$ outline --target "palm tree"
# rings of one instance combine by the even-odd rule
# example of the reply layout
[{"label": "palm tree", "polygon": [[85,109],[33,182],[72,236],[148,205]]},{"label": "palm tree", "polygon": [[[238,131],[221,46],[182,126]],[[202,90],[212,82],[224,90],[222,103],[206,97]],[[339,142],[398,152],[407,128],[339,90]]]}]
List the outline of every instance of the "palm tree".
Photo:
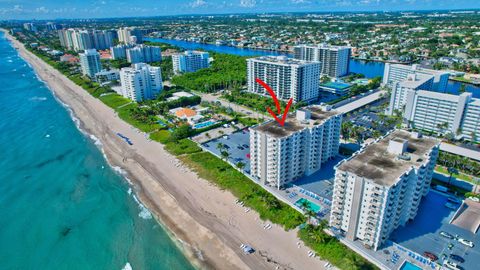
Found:
[{"label": "palm tree", "polygon": [[245,163],[240,161],[241,162],[239,162],[236,164],[237,168],[243,171],[244,168],[246,164]]},{"label": "palm tree", "polygon": [[222,143],[218,143],[216,146],[217,150],[219,150],[221,152],[225,147],[226,146]]},{"label": "palm tree", "polygon": [[228,151],[224,150],[225,151],[221,151],[221,155],[224,160],[225,158],[225,161],[227,161],[230,155]]},{"label": "palm tree", "polygon": [[458,174],[458,170],[456,168],[452,167],[448,167],[447,170],[449,174],[449,178],[447,186],[450,187],[450,183],[452,179],[453,174]]}]

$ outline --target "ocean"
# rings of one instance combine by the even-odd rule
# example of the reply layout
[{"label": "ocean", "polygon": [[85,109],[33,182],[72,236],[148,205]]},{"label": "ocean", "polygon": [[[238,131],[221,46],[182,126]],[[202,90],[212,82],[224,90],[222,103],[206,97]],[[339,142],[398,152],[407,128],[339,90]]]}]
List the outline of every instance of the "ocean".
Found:
[{"label": "ocean", "polygon": [[39,80],[30,66],[20,56],[0,32],[0,269],[117,269],[194,269],[163,228],[159,225],[148,210],[138,202],[121,173],[110,167],[94,139],[79,130],[69,110],[57,100],[43,82]]}]

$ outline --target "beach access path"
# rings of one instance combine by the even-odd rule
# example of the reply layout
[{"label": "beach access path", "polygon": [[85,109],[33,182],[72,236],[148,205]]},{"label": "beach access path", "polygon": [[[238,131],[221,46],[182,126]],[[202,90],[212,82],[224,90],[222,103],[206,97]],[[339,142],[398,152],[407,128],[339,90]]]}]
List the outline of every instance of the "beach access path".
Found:
[{"label": "beach access path", "polygon": [[[234,203],[236,199],[229,191],[223,191],[211,183],[198,177],[195,173],[184,167],[180,161],[166,151],[160,143],[149,140],[147,134],[140,132],[119,118],[114,111],[99,100],[93,97],[62,74],[30,52],[19,42],[13,38],[6,32],[7,36],[23,58],[33,67],[38,75],[50,88],[59,99],[70,107],[74,114],[80,121],[81,129],[97,137],[102,144],[102,148],[110,163],[125,170],[134,190],[140,199],[167,228],[181,244],[185,253],[193,263],[204,269],[324,269],[325,261],[308,257],[308,249],[302,245],[296,246],[299,241],[296,230],[287,231],[275,225],[269,230],[262,229],[265,223],[260,220],[258,214],[253,211],[245,213],[245,209]],[[245,255],[240,248],[241,243],[247,243],[256,249],[255,254]],[[132,147],[118,136],[117,131],[133,141]]]}]

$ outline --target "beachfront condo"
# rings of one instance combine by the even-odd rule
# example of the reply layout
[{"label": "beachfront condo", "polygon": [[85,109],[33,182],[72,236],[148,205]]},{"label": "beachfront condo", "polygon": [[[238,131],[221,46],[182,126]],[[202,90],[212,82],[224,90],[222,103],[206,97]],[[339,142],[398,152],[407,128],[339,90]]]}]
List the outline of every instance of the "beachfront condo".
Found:
[{"label": "beachfront condo", "polygon": [[81,53],[80,52],[79,57],[81,68],[83,75],[87,76],[91,78],[94,78],[96,73],[100,72],[102,70],[102,66],[100,60],[100,54],[94,49],[88,49]]},{"label": "beachfront condo", "polygon": [[351,157],[339,163],[336,167],[331,213],[329,223],[335,232],[345,237],[351,241],[359,240],[367,247],[377,250],[388,239],[390,234],[397,228],[404,225],[409,221],[415,218],[421,199],[428,193],[439,150],[439,140],[422,136],[418,133],[412,133],[401,130],[396,130],[368,145],[363,147]]},{"label": "beachfront condo", "polygon": [[263,56],[261,57],[247,59],[247,83],[249,92],[264,95],[269,95],[263,86],[256,82],[257,78],[269,85],[279,100],[287,101],[292,98],[294,103],[302,101],[308,102],[316,100],[319,96],[320,63],[316,62],[311,62],[285,57],[287,56]]},{"label": "beachfront condo", "polygon": [[161,67],[153,67],[147,64],[143,63],[138,63],[130,67],[122,68],[120,72],[121,90],[121,94],[125,97],[134,101],[141,101],[155,98],[162,90],[163,86],[161,72]]},{"label": "beachfront condo", "polygon": [[61,46],[69,50],[80,51],[91,49],[103,50],[107,49],[112,46],[116,37],[116,32],[112,30],[87,30],[75,29],[72,28],[68,29],[64,29],[58,30],[58,34]]},{"label": "beachfront condo", "polygon": [[185,73],[198,71],[198,70],[209,67],[209,53],[200,51],[186,51],[182,53],[173,54],[172,56],[173,70],[175,74]]},{"label": "beachfront condo", "polygon": [[[426,75],[434,77],[433,83],[431,89],[432,90],[440,92],[445,92],[448,84],[449,73],[447,72],[440,71],[423,68],[415,64],[411,65],[393,64],[387,63],[385,65],[383,79],[383,85],[387,86],[392,87],[395,82],[400,82],[406,80],[409,74],[419,74]],[[423,90],[429,90],[428,88]]]},{"label": "beachfront condo", "polygon": [[336,46],[325,44],[321,44],[312,46],[306,45],[299,45],[294,47],[294,58],[302,60],[318,62],[321,64],[321,75],[325,75],[336,78],[344,76],[348,74],[349,64],[351,53],[351,48],[347,46]]},{"label": "beachfront condo", "polygon": [[289,114],[283,127],[275,121],[271,121],[257,126],[250,129],[250,152],[251,174],[263,184],[275,187],[279,189],[303,176],[307,176],[312,174],[321,169],[321,164],[338,155],[342,115],[335,111],[315,106],[297,110],[296,114]]}]

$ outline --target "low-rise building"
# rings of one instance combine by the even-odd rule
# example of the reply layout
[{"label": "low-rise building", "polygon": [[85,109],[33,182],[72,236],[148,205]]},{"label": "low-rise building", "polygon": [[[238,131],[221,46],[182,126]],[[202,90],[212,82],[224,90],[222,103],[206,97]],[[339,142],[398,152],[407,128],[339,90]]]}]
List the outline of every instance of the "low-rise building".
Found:
[{"label": "low-rise building", "polygon": [[273,186],[279,189],[305,175],[310,175],[322,168],[321,164],[338,155],[340,140],[340,131],[342,115],[335,111],[323,109],[316,106],[312,106],[307,108],[297,110],[296,115],[292,114],[288,115],[283,126],[275,121],[271,121],[257,126],[250,129],[250,152],[251,174],[263,184]]},{"label": "low-rise building", "polygon": [[404,225],[415,217],[422,198],[428,193],[439,150],[439,140],[428,137],[423,137],[419,134],[400,130],[395,130],[386,136],[377,140],[369,145],[365,146],[351,157],[343,161],[336,166],[333,195],[333,199],[329,224],[336,232],[341,234],[351,241],[360,240],[363,244],[376,250],[388,239],[390,234],[397,228]]}]

